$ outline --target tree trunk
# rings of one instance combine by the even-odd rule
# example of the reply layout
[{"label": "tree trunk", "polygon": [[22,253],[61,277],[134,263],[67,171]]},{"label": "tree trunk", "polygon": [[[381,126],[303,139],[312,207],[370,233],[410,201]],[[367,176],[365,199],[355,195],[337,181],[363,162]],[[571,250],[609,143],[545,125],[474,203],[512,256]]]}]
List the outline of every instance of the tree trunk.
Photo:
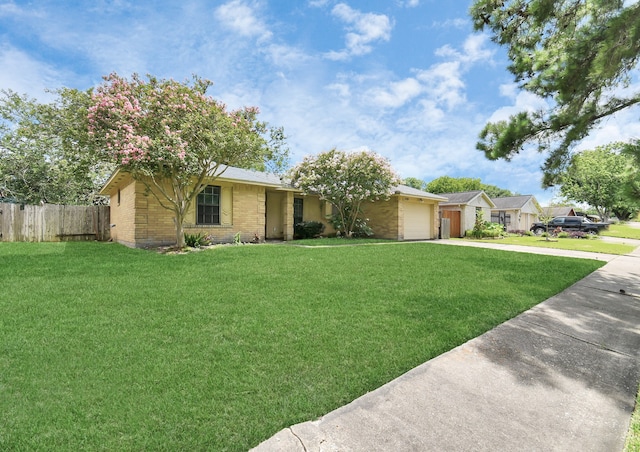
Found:
[{"label": "tree trunk", "polygon": [[176,247],[180,249],[185,246],[185,242],[183,224],[183,217],[182,213],[176,212],[176,216],[174,217],[174,221],[176,229]]}]

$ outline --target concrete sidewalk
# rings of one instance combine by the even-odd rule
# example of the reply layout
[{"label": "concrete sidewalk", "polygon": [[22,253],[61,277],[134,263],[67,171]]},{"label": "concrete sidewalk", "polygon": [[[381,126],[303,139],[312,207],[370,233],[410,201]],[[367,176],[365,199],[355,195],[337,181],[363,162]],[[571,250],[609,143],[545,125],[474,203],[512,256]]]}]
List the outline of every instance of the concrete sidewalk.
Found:
[{"label": "concrete sidewalk", "polygon": [[288,427],[252,450],[260,451],[622,451],[640,380],[640,247],[627,256],[606,256],[607,264],[566,290],[481,336],[427,362],[385,385],[318,419]]}]

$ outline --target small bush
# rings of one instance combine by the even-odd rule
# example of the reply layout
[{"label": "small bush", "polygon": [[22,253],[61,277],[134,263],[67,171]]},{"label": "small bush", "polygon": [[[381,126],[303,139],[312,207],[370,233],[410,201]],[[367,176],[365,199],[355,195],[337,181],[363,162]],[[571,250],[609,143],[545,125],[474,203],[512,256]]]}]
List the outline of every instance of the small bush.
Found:
[{"label": "small bush", "polygon": [[[374,235],[374,233],[371,227],[369,227],[367,223],[368,219],[363,219],[358,217],[351,232],[352,233],[351,238],[357,238],[370,237]],[[342,222],[339,215],[332,215],[329,219],[329,221],[335,230],[339,232],[335,235],[344,235],[346,232],[341,230],[342,226]]]},{"label": "small bush", "polygon": [[202,233],[194,234],[190,234],[184,233],[185,242],[185,246],[194,248],[198,248],[202,246],[206,246],[210,245],[212,241],[212,237],[209,235],[203,235]]},{"label": "small bush", "polygon": [[320,236],[326,227],[323,223],[315,221],[309,221],[305,222],[300,222],[294,225],[294,239],[301,239],[316,238]]},{"label": "small bush", "polygon": [[481,221],[481,215],[477,219],[473,229],[465,231],[465,236],[475,238],[496,238],[501,237],[506,235],[504,228],[501,224]]},{"label": "small bush", "polygon": [[571,235],[567,232],[561,232],[557,234],[558,239],[559,238],[569,238],[570,236]]},{"label": "small bush", "polygon": [[373,229],[367,224],[367,220],[358,218],[355,224],[354,231],[352,231],[352,237],[359,238],[370,237],[374,235]]}]

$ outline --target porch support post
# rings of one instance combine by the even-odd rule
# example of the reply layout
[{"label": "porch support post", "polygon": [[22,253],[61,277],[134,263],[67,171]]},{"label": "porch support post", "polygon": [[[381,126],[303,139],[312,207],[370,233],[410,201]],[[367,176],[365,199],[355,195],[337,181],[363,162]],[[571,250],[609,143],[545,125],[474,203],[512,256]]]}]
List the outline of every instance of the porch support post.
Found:
[{"label": "porch support post", "polygon": [[284,237],[283,237],[285,241],[293,240],[294,233],[293,214],[293,209],[294,195],[292,191],[287,191],[282,199],[282,220]]}]

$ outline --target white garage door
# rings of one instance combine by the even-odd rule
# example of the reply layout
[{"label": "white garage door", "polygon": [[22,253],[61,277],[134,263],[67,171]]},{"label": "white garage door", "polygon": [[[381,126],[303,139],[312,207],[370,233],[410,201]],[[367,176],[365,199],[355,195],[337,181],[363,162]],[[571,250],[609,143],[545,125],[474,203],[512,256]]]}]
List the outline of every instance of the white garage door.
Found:
[{"label": "white garage door", "polygon": [[404,203],[404,240],[422,240],[431,238],[431,207],[432,206],[420,203]]}]

